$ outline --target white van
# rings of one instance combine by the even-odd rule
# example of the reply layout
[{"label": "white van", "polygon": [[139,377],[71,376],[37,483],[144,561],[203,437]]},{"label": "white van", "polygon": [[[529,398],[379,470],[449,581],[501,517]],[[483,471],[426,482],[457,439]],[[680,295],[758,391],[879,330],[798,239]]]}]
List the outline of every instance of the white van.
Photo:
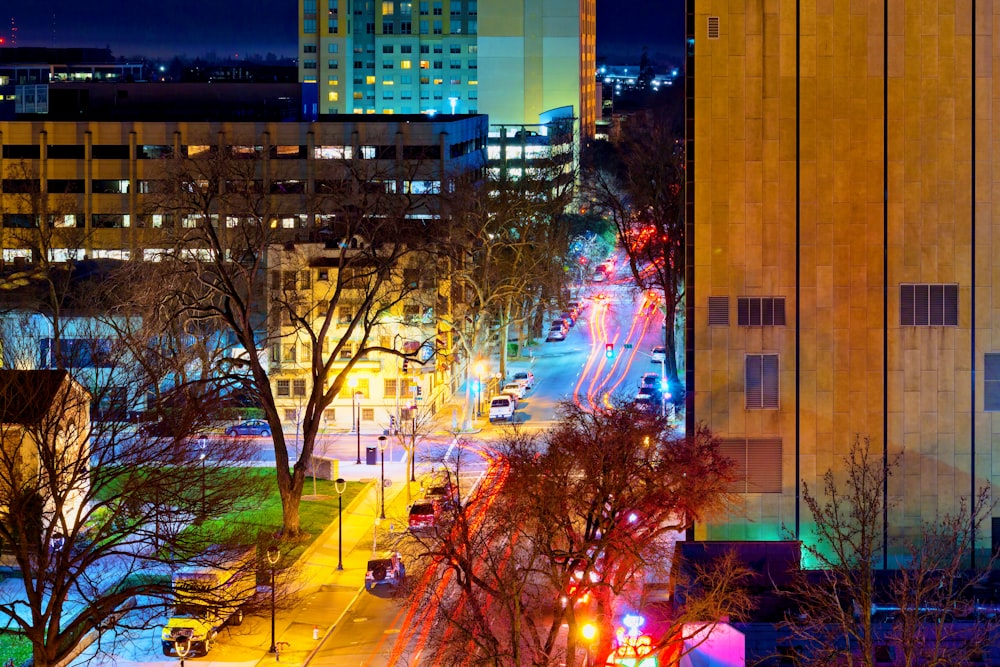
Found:
[{"label": "white van", "polygon": [[513,420],[515,408],[514,397],[506,395],[499,395],[492,398],[490,402],[489,418],[491,422],[497,420]]}]

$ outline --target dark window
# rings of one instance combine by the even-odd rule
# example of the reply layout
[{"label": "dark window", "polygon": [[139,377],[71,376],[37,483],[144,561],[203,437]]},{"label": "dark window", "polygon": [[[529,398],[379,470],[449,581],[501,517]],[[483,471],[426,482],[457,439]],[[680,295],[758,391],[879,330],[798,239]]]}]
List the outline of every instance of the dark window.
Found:
[{"label": "dark window", "polygon": [[901,284],[900,289],[900,326],[958,326],[958,284]]},{"label": "dark window", "polygon": [[23,159],[27,160],[36,159],[40,159],[40,147],[37,145],[31,145],[5,144],[2,148],[2,156],[7,159]]},{"label": "dark window", "polygon": [[996,411],[1000,412],[1000,353],[988,353],[984,355],[984,411]]},{"label": "dark window", "polygon": [[92,159],[107,159],[126,160],[130,159],[129,145],[93,145],[91,151]]},{"label": "dark window", "polygon": [[40,182],[36,179],[4,179],[2,182],[2,191],[6,193],[36,193],[40,191]]},{"label": "dark window", "polygon": [[747,410],[774,409],[779,408],[778,363],[778,354],[750,354],[745,357],[745,397]]},{"label": "dark window", "polygon": [[82,145],[49,145],[47,148],[47,157],[50,159],[71,159],[82,160],[85,156],[85,147]]},{"label": "dark window", "polygon": [[55,194],[72,193],[83,193],[85,190],[85,183],[84,179],[49,179],[47,183],[48,192]]},{"label": "dark window", "polygon": [[4,217],[4,226],[8,228],[33,228],[37,227],[37,216],[33,214],[6,214]]},{"label": "dark window", "polygon": [[738,302],[738,326],[785,326],[785,297],[739,297]]}]

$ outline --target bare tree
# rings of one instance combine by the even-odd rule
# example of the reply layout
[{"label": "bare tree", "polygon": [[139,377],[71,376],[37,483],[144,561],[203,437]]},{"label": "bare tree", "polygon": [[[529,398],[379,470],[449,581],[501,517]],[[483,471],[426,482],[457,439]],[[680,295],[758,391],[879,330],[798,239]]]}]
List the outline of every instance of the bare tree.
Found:
[{"label": "bare tree", "polygon": [[[496,479],[466,507],[455,507],[448,531],[422,540],[426,553],[443,563],[442,576],[453,576],[460,595],[451,599],[445,626],[434,635],[440,650],[457,664],[473,649],[480,662],[499,665],[552,664],[557,660],[573,665],[579,624],[586,618],[601,626],[599,656],[610,653],[612,598],[635,593],[637,574],[664,556],[661,539],[720,509],[728,499],[724,489],[731,476],[731,462],[720,455],[717,442],[704,427],[685,439],[671,436],[666,421],[657,415],[639,419],[629,403],[588,413],[568,403],[559,426],[535,439],[516,432],[499,445],[497,475],[504,483],[498,491]],[[730,588],[704,587],[713,594],[719,616],[743,610],[745,598],[728,595],[739,589],[740,569],[729,568]]]},{"label": "bare tree", "polygon": [[[996,622],[976,613],[975,588],[985,579],[989,569],[967,570],[973,535],[991,513],[991,500],[987,489],[960,507],[958,513],[924,525],[917,541],[894,546],[908,554],[898,571],[880,573],[877,569],[882,547],[883,487],[899,464],[902,454],[892,457],[886,466],[872,450],[870,438],[857,436],[844,456],[840,475],[829,469],[824,476],[821,495],[817,495],[803,482],[802,497],[814,520],[815,540],[802,542],[804,551],[816,564],[815,570],[799,572],[787,594],[797,611],[783,624],[794,650],[793,660],[799,665],[854,664],[873,667],[878,652],[896,651],[906,665],[966,665],[996,629]],[[884,577],[889,585],[878,585]]]},{"label": "bare tree", "polygon": [[[296,185],[303,174],[283,174],[276,165],[235,153],[233,148],[221,146],[204,156],[172,160],[166,166],[173,191],[157,203],[182,221],[166,264],[172,273],[168,303],[176,304],[175,317],[206,323],[223,338],[229,337],[245,352],[227,359],[214,370],[222,381],[244,386],[259,402],[271,427],[276,459],[276,478],[283,505],[283,534],[291,540],[299,535],[299,508],[305,477],[326,409],[341,391],[357,362],[373,352],[404,355],[395,345],[385,345],[377,334],[381,322],[425,283],[419,278],[412,283],[403,280],[404,266],[417,267],[433,276],[435,263],[415,259],[440,235],[433,205],[436,194],[390,193],[384,183],[414,178],[421,165],[411,166],[412,172],[402,173],[405,165],[384,166],[386,161],[360,159],[332,161],[316,179],[317,193],[279,192],[283,184]],[[307,383],[301,411],[301,447],[293,461],[283,430],[272,375],[288,363]],[[312,261],[321,254],[326,279],[318,281]],[[341,364],[345,348],[351,350],[350,359]]]},{"label": "bare tree", "polygon": [[[548,306],[550,300],[557,298],[568,279],[565,269],[569,238],[560,217],[570,194],[569,184],[556,177],[557,167],[541,164],[534,172],[522,174],[519,178],[499,177],[473,187],[461,189],[447,199],[451,223],[447,243],[441,246],[449,266],[453,293],[457,295],[452,311],[443,318],[469,363],[466,367],[467,374],[478,360],[491,358],[494,348],[498,348],[500,376],[506,375],[507,344],[512,328],[526,329]],[[467,392],[465,425],[469,423],[472,413],[471,392]]]},{"label": "bare tree", "polygon": [[628,116],[616,143],[594,156],[585,172],[586,191],[596,208],[610,218],[616,226],[619,243],[625,251],[634,282],[639,289],[655,289],[663,295],[665,320],[664,343],[666,349],[665,372],[673,395],[680,388],[677,351],[677,319],[684,296],[684,162],[683,147],[668,122],[653,111]]},{"label": "bare tree", "polygon": [[[31,642],[35,666],[56,665],[71,657],[85,638],[111,627],[127,628],[133,621],[145,625],[171,596],[170,573],[177,563],[188,562],[219,566],[254,547],[256,525],[213,526],[212,531],[195,529],[245,505],[261,489],[232,465],[246,455],[241,442],[231,439],[186,437],[207,426],[214,404],[202,400],[173,402],[168,409],[175,418],[193,426],[181,437],[138,432],[124,420],[128,406],[142,406],[150,389],[174,387],[174,395],[181,395],[176,376],[149,362],[146,354],[164,343],[150,334],[141,346],[135,338],[124,344],[109,321],[130,319],[126,313],[101,310],[98,283],[74,286],[88,296],[76,296],[72,319],[64,314],[60,345],[54,345],[55,329],[42,315],[24,316],[25,327],[5,327],[4,353],[19,356],[33,348],[41,369],[4,371],[0,376],[0,535],[3,559],[16,566],[22,575],[23,591],[0,600],[0,616]],[[180,347],[170,352],[172,366],[193,362]],[[137,326],[136,334],[150,332]]]}]

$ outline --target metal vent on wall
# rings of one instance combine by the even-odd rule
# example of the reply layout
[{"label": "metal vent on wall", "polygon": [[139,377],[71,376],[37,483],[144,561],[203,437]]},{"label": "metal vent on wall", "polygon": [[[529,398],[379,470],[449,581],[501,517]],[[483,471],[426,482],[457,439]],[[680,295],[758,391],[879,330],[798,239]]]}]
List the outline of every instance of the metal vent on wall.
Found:
[{"label": "metal vent on wall", "polygon": [[708,299],[708,323],[710,326],[719,325],[725,326],[729,324],[729,298],[726,296],[710,296]]},{"label": "metal vent on wall", "polygon": [[720,33],[720,18],[716,16],[708,16],[708,24],[707,35],[709,39],[719,39]]},{"label": "metal vent on wall", "polygon": [[785,297],[739,297],[737,302],[738,326],[782,326],[786,325],[785,316]]},{"label": "metal vent on wall", "polygon": [[730,484],[728,490],[735,493],[782,493],[782,439],[775,437],[762,438],[720,438],[720,454],[734,462],[734,482]]},{"label": "metal vent on wall", "polygon": [[900,326],[958,326],[958,284],[900,284]]}]

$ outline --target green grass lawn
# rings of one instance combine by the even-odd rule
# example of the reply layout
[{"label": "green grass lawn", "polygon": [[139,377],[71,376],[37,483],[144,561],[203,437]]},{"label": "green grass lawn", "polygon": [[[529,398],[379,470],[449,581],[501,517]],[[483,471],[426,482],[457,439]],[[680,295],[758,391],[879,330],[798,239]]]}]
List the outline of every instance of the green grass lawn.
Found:
[{"label": "green grass lawn", "polygon": [[[313,483],[311,478],[307,478],[304,490],[305,497],[300,504],[300,526],[304,538],[290,545],[282,544],[282,557],[285,564],[290,565],[302,554],[337,517],[338,499],[333,481],[316,479],[316,498],[312,499]],[[282,511],[276,481],[264,487],[269,490],[262,500],[253,502],[253,506],[197,526],[190,526],[187,530],[203,532],[207,535],[225,534],[227,527],[238,526],[247,528],[249,533],[255,533],[261,536],[259,543],[266,545],[269,541],[268,536],[275,534],[282,526]],[[12,658],[15,665],[21,665],[32,656],[30,644],[18,633],[0,631],[0,665]],[[348,482],[342,499],[345,510],[366,485],[358,482]],[[269,469],[255,469],[251,471],[241,470],[241,474],[249,474],[264,482],[275,479],[274,471]]]}]

